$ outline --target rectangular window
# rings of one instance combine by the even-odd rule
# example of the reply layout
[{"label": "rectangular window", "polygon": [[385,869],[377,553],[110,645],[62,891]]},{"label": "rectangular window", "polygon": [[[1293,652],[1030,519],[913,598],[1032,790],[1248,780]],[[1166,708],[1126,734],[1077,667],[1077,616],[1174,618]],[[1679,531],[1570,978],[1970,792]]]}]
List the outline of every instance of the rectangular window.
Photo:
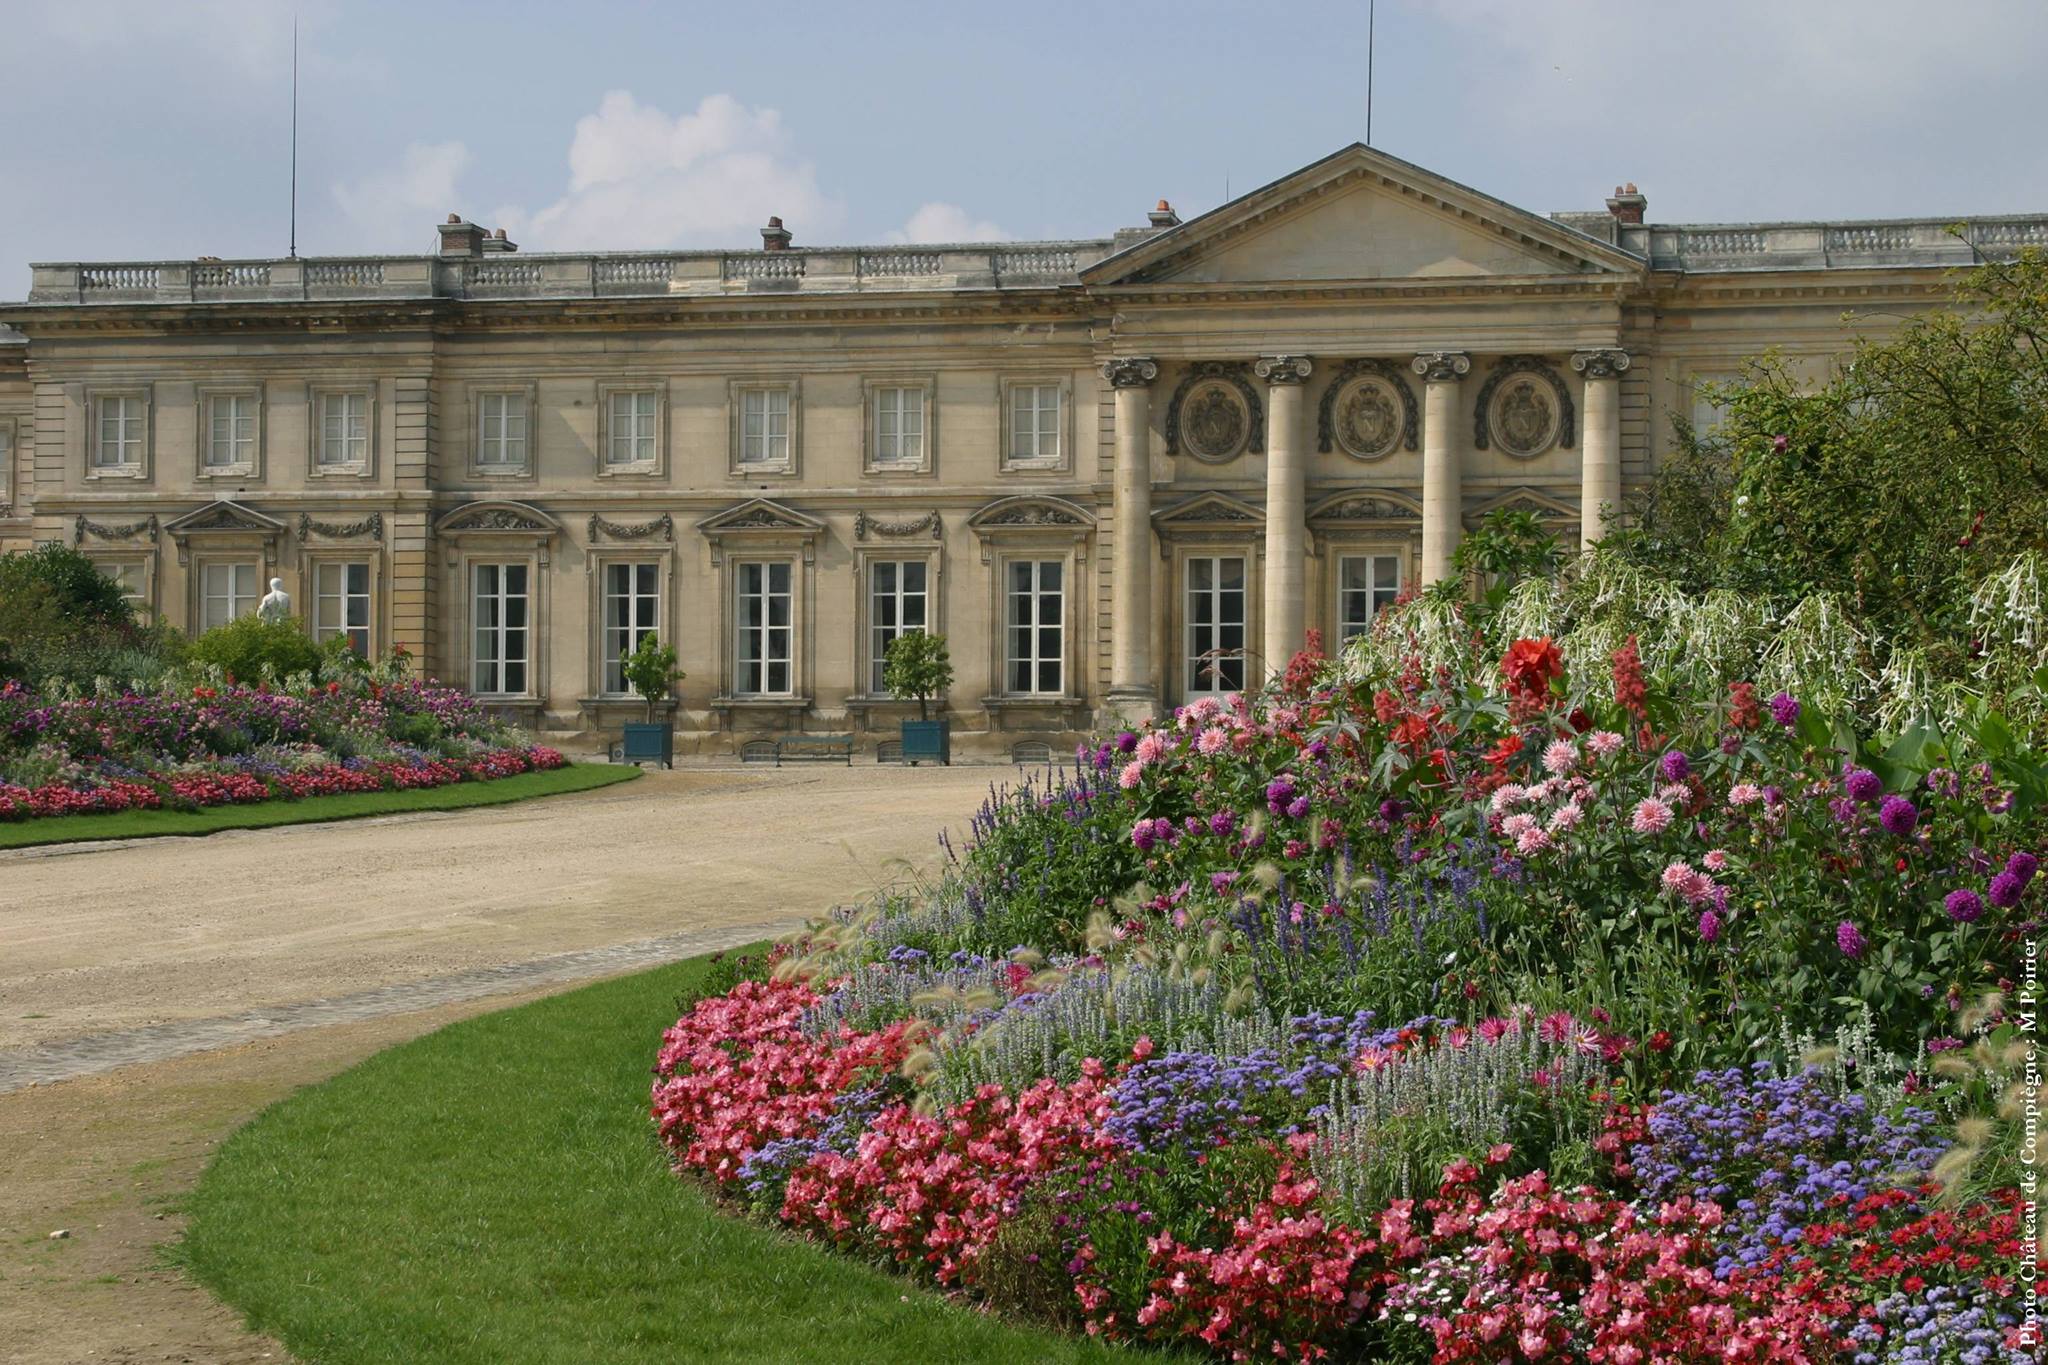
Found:
[{"label": "rectangular window", "polygon": [[368,419],[369,395],[362,393],[328,393],[319,396],[318,465],[323,468],[363,468],[367,466],[369,438]]},{"label": "rectangular window", "polygon": [[1340,643],[1368,632],[1376,615],[1395,601],[1401,590],[1401,561],[1399,556],[1387,554],[1341,558],[1339,566],[1339,623],[1338,636]]},{"label": "rectangular window", "polygon": [[744,390],[741,395],[741,428],[740,459],[743,464],[786,464],[789,458],[789,392],[785,389]]},{"label": "rectangular window", "polygon": [[901,634],[928,629],[928,563],[923,560],[870,562],[869,571],[870,695],[882,696],[889,692],[883,680],[888,647]]},{"label": "rectangular window", "polygon": [[258,566],[250,562],[216,562],[204,564],[202,570],[201,630],[210,630],[228,623],[254,610],[260,598],[258,587]]},{"label": "rectangular window", "polygon": [[1186,560],[1186,696],[1241,692],[1245,686],[1246,660],[1246,577],[1244,557],[1195,557]]},{"label": "rectangular window", "polygon": [[603,632],[604,691],[607,695],[624,696],[631,691],[623,672],[624,663],[638,648],[643,638],[657,633],[659,618],[659,565],[651,563],[613,563],[604,568]]},{"label": "rectangular window", "polygon": [[338,636],[345,637],[351,649],[361,658],[370,655],[370,567],[367,562],[319,563],[315,569],[314,633],[317,640],[323,642]]},{"label": "rectangular window", "polygon": [[256,436],[257,400],[254,395],[219,394],[208,397],[208,435],[204,462],[207,469],[252,469],[254,465]]},{"label": "rectangular window", "polygon": [[11,505],[14,489],[13,446],[12,430],[7,424],[0,424],[0,507]]},{"label": "rectangular window", "polygon": [[483,695],[522,696],[529,692],[530,607],[528,563],[476,563],[472,570],[472,614],[474,641],[472,692]]},{"label": "rectangular window", "polygon": [[144,431],[144,403],[142,397],[129,395],[109,395],[97,400],[98,417],[93,459],[94,466],[101,469],[139,468],[142,462]]},{"label": "rectangular window", "polygon": [[657,394],[651,390],[620,390],[609,394],[606,462],[612,466],[652,465],[656,459]]},{"label": "rectangular window", "polygon": [[1010,460],[1016,463],[1055,463],[1060,459],[1061,407],[1061,388],[1054,384],[1040,385],[1017,385],[1011,389],[1011,421]]},{"label": "rectangular window", "polygon": [[737,566],[736,587],[735,693],[739,695],[789,695],[792,691],[792,623],[791,564],[786,561],[741,563]]},{"label": "rectangular window", "polygon": [[1064,628],[1063,560],[1013,560],[1007,564],[1006,655],[1007,690],[1014,695],[1059,695],[1063,694]]},{"label": "rectangular window", "polygon": [[147,576],[146,567],[142,562],[130,560],[115,562],[95,562],[95,566],[101,574],[120,585],[122,597],[131,607],[139,612],[145,604]]},{"label": "rectangular window", "polygon": [[528,404],[524,393],[487,393],[479,396],[478,403],[480,424],[477,463],[480,468],[497,472],[525,470],[527,463]]},{"label": "rectangular window", "polygon": [[923,460],[924,414],[925,390],[921,387],[882,387],[874,391],[874,464],[879,465],[919,465]]}]

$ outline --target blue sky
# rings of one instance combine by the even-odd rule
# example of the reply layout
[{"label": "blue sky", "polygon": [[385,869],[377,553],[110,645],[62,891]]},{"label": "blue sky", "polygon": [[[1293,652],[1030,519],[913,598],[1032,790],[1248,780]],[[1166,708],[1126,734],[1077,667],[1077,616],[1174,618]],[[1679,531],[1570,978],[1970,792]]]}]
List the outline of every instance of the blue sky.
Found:
[{"label": "blue sky", "polygon": [[[0,0],[0,46],[14,113],[0,151],[0,298],[26,293],[28,260],[266,256],[286,249],[289,60],[293,14],[301,26],[300,253],[426,251],[449,210],[509,231],[530,250],[753,245],[768,213],[783,215],[801,243],[1104,235],[1166,197],[1187,217],[1365,136],[1366,3],[914,3],[810,4],[388,0]],[[1682,6],[1636,0],[1379,0],[1375,145],[1535,211],[1595,208],[1618,181],[1637,181],[1658,221],[2048,212],[2048,143],[2040,137],[2038,79],[2048,55],[2048,2],[2027,0],[1719,0]]]}]

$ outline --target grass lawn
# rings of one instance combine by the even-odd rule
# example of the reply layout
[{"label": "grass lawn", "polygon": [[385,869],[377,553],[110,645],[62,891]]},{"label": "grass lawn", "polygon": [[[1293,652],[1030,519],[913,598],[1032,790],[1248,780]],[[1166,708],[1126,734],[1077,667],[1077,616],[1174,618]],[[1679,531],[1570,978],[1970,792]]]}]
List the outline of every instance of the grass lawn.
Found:
[{"label": "grass lawn", "polygon": [[1133,1353],[993,1319],[915,1287],[907,1280],[720,1212],[669,1169],[646,1116],[652,1059],[677,998],[703,971],[701,958],[463,1022],[381,1054],[268,1110],[226,1143],[190,1198],[191,1227],[178,1255],[196,1277],[307,1361],[524,1363],[891,1362],[1084,1362],[1129,1359]]},{"label": "grass lawn", "polygon": [[149,810],[67,816],[0,823],[0,849],[90,840],[107,840],[159,836],[198,836],[224,831],[351,819],[419,811],[450,810],[504,804],[530,798],[591,790],[641,776],[638,766],[573,763],[565,768],[521,774],[507,778],[416,790],[355,793],[204,808],[197,811]]}]

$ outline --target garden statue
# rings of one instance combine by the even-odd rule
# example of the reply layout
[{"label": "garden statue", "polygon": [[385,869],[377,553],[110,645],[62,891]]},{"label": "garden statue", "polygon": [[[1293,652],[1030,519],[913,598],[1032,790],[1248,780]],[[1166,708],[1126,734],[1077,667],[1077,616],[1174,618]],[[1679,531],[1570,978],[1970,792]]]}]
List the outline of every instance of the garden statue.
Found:
[{"label": "garden statue", "polygon": [[258,603],[257,614],[263,621],[274,624],[289,618],[292,612],[292,601],[289,594],[284,591],[282,578],[272,577],[269,585],[270,591]]}]

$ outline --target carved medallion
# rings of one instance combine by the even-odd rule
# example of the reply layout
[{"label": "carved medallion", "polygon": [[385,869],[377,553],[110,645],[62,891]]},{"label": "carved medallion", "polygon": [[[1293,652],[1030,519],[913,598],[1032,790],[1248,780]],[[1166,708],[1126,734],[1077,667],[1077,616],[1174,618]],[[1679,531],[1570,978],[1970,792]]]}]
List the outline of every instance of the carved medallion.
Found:
[{"label": "carved medallion", "polygon": [[1239,395],[1227,384],[1212,381],[1201,386],[1187,399],[1183,424],[1189,450],[1196,458],[1213,463],[1225,462],[1236,457],[1245,445],[1249,424],[1248,416]]},{"label": "carved medallion", "polygon": [[1546,384],[1534,375],[1520,375],[1502,384],[1494,397],[1489,427],[1503,452],[1519,458],[1532,458],[1546,452],[1555,441],[1558,414]]},{"label": "carved medallion", "polygon": [[1348,385],[1337,397],[1333,411],[1333,430],[1337,442],[1346,453],[1359,460],[1376,461],[1392,453],[1400,442],[1404,431],[1404,415],[1401,402],[1392,384],[1383,377],[1362,377]]}]

